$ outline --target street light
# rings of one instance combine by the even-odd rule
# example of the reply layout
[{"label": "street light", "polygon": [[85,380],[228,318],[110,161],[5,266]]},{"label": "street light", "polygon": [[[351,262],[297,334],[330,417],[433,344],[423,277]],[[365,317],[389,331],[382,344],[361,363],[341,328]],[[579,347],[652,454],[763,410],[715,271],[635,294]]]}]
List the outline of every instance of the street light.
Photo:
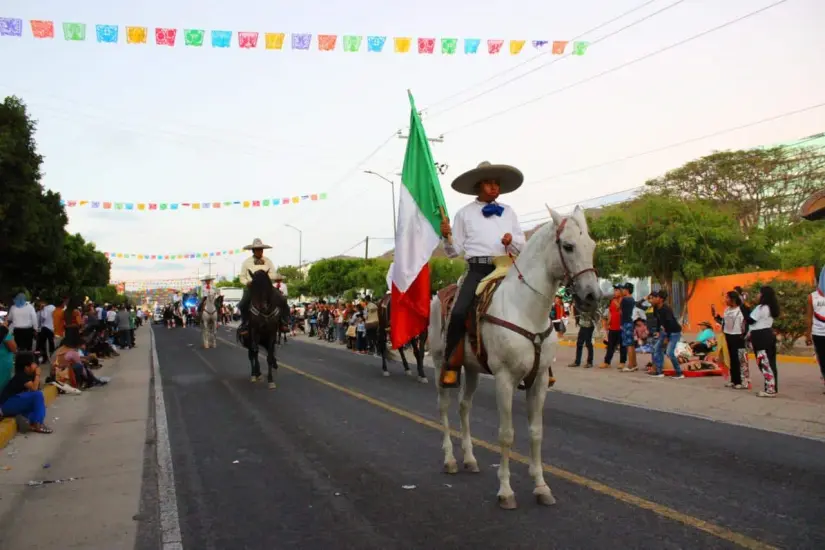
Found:
[{"label": "street light", "polygon": [[396,204],[394,188],[394,181],[391,180],[380,174],[370,170],[365,170],[364,173],[373,175],[378,177],[389,183],[390,183],[392,191],[392,201],[393,223],[393,233],[395,239],[396,237],[396,227],[397,223],[396,218]]},{"label": "street light", "polygon": [[302,264],[302,231],[296,227],[289,224],[284,224],[285,227],[288,227],[297,231],[299,235],[299,262],[298,267],[300,268]]}]

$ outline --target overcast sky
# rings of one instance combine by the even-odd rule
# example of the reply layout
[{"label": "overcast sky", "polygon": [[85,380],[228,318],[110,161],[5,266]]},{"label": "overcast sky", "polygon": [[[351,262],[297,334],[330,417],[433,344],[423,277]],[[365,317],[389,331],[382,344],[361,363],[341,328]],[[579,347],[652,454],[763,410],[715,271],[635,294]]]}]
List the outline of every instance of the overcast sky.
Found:
[{"label": "overcast sky", "polygon": [[[277,265],[298,263],[298,235],[284,223],[303,230],[303,260],[340,254],[369,234],[371,256],[392,247],[392,210],[389,184],[360,172],[367,168],[394,178],[403,160],[405,141],[393,138],[362,166],[357,165],[409,121],[406,88],[412,89],[431,138],[444,133],[444,142],[432,145],[435,159],[450,166],[442,181],[451,215],[467,200],[448,189],[453,178],[483,160],[516,165],[526,174],[526,185],[505,199],[529,226],[542,217],[543,203],[565,206],[630,188],[713,149],[744,148],[796,139],[825,130],[825,107],[601,167],[589,167],[825,102],[825,73],[823,69],[825,1],[790,0],[765,12],[635,64],[579,84],[583,80],[775,2],[771,0],[659,0],[582,38],[593,43],[584,56],[538,55],[530,40],[568,40],[642,4],[644,0],[417,1],[404,3],[375,0],[326,1],[238,0],[209,7],[197,0],[123,2],[37,0],[3,0],[0,17],[86,22],[87,42],[66,42],[59,28],[55,40],[34,40],[27,25],[22,38],[0,37],[0,93],[21,95],[38,121],[37,144],[45,157],[44,184],[67,199],[148,202],[204,202],[270,198],[328,192],[328,200],[260,209],[130,213],[70,209],[70,227],[108,252],[167,254],[240,248],[257,236],[275,247],[269,254]],[[235,35],[230,49],[199,48],[167,47],[125,44],[124,25],[290,33],[388,35],[384,53],[319,52],[314,37],[311,51],[239,50]],[[391,53],[393,36],[482,38],[479,54],[447,56]],[[198,259],[176,262],[114,260],[113,280],[132,280],[192,276],[207,269]],[[484,51],[486,39],[527,39],[522,54],[490,56]],[[94,24],[120,24],[120,44],[100,44],[94,41]],[[470,101],[463,101],[554,59],[553,63]],[[678,5],[601,41],[603,37],[672,4]],[[217,259],[212,271],[231,276],[233,261]],[[363,244],[347,253],[363,256]],[[521,108],[506,109],[545,95]]]}]

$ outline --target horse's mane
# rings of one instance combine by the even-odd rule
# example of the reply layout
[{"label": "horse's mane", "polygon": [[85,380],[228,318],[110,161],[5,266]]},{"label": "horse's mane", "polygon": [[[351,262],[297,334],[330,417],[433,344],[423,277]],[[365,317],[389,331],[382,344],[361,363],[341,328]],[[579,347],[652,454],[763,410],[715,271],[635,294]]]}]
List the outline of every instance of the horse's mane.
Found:
[{"label": "horse's mane", "polygon": [[285,296],[273,286],[268,273],[264,270],[258,270],[253,274],[250,286],[250,293],[253,302],[262,301],[267,301],[273,306],[279,306],[283,309],[288,307]]}]

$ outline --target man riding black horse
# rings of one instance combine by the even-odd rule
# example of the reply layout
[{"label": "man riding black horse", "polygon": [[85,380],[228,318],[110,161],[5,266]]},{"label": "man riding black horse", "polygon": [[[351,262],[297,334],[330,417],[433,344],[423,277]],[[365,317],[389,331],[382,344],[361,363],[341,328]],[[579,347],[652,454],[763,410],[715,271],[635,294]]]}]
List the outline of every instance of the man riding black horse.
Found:
[{"label": "man riding black horse", "polygon": [[244,286],[242,298],[238,305],[241,314],[242,322],[241,327],[247,327],[249,319],[250,291],[250,286],[253,274],[260,270],[267,271],[271,281],[275,282],[277,275],[275,267],[271,260],[263,255],[263,250],[273,248],[263,243],[260,238],[255,238],[251,244],[244,247],[244,250],[251,250],[253,254],[242,263],[239,276],[239,280]]}]

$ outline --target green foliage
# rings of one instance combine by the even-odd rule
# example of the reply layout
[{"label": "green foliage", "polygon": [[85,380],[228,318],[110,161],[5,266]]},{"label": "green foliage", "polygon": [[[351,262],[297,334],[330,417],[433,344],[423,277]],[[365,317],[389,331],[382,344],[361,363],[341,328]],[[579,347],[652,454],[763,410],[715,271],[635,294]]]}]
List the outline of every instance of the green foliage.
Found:
[{"label": "green foliage", "polygon": [[825,264],[825,222],[810,222],[804,221],[789,228],[787,239],[777,247],[777,255],[780,260],[782,269],[789,269],[813,265],[819,271]]},{"label": "green foliage", "polygon": [[102,304],[106,303],[116,305],[124,304],[128,298],[124,295],[118,294],[116,286],[110,284],[108,285],[102,286],[95,289],[89,294],[88,293],[89,298],[97,304]]},{"label": "green foliage", "polygon": [[466,263],[462,260],[439,257],[437,258],[432,258],[429,263],[431,284],[431,291],[435,292],[451,284],[456,283],[465,269]]},{"label": "green foliage", "polygon": [[240,281],[239,277],[236,276],[233,280],[228,280],[218,281],[215,285],[216,288],[242,288],[243,286]]},{"label": "green foliage", "polygon": [[78,235],[68,235],[65,230],[67,219],[58,194],[44,189],[41,183],[41,166],[43,159],[37,152],[34,137],[35,123],[29,118],[24,104],[16,97],[8,97],[0,106],[0,180],[2,187],[0,200],[0,295],[8,295],[20,289],[27,289],[32,294],[58,298],[63,295],[89,293],[94,287],[105,285],[109,279],[110,264],[104,255]]},{"label": "green foliage", "polygon": [[794,342],[805,335],[809,319],[806,315],[807,296],[814,291],[814,285],[804,284],[794,281],[774,279],[766,283],[762,282],[756,283],[745,289],[751,302],[755,302],[761,286],[770,286],[775,290],[780,308],[780,317],[774,320],[773,327],[780,337],[779,346],[782,351],[788,351],[793,348]]},{"label": "green foliage", "polygon": [[745,150],[716,152],[690,162],[660,177],[645,182],[652,192],[682,199],[711,201],[730,212],[746,233],[759,226],[789,223],[798,218],[799,208],[813,192],[825,186],[825,157],[818,148],[792,147],[773,147]]},{"label": "green foliage", "polygon": [[295,266],[290,266],[288,265],[279,267],[277,271],[282,275],[283,275],[287,284],[293,284],[297,282],[302,281],[306,278],[304,274],[299,267]]}]

